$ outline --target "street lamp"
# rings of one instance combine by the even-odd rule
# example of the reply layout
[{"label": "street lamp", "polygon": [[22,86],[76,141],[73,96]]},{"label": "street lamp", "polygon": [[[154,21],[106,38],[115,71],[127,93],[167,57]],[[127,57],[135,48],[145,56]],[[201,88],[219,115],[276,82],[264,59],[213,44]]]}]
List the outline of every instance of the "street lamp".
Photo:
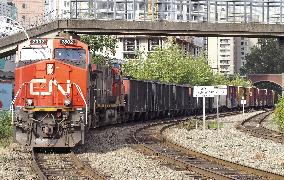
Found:
[{"label": "street lamp", "polygon": [[23,31],[25,34],[28,40],[30,39],[29,36],[26,31],[24,27],[20,25],[20,23],[14,20],[13,19],[6,16],[0,16],[0,21],[1,25],[0,30],[0,38],[2,35],[2,37],[11,35],[18,32]]}]

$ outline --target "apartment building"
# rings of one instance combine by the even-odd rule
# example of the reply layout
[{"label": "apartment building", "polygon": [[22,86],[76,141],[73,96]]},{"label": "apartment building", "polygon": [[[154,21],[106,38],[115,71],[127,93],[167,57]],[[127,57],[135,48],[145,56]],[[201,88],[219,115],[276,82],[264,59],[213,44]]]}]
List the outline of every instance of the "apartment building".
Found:
[{"label": "apartment building", "polygon": [[[6,17],[10,18],[15,20],[17,16],[17,10],[15,6],[11,1],[12,0],[0,0],[0,20],[1,24],[0,29],[0,37],[9,35],[17,31],[17,28],[13,29],[13,25],[11,22],[7,21]],[[8,72],[12,72],[13,71],[15,66],[14,62],[15,56],[11,56],[4,58],[0,58],[0,71]]]},{"label": "apartment building", "polygon": [[240,68],[246,64],[246,60],[245,57],[250,51],[253,46],[257,44],[258,40],[257,38],[253,38],[237,37],[239,38],[235,38],[235,63],[234,65],[235,69],[234,71],[238,73],[240,73]]},{"label": "apartment building", "polygon": [[70,13],[71,5],[72,1],[70,0],[45,0],[44,5],[45,12],[44,15],[44,19],[47,20],[51,20],[57,18],[70,18],[71,16],[71,11]]},{"label": "apartment building", "polygon": [[17,14],[17,10],[15,6],[11,1],[12,0],[0,0],[0,16],[4,16],[14,19],[16,19]]},{"label": "apartment building", "polygon": [[45,11],[44,8],[44,0],[12,0],[16,7],[18,12],[17,16],[17,20],[23,27],[27,28],[36,26],[39,23],[43,21],[43,16]]}]

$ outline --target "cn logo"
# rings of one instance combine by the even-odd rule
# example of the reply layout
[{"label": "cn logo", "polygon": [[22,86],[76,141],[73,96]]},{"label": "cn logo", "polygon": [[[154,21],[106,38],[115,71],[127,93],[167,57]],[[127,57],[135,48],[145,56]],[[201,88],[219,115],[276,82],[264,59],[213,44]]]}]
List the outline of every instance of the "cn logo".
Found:
[{"label": "cn logo", "polygon": [[30,82],[30,94],[33,95],[51,95],[53,90],[53,85],[55,85],[62,94],[65,95],[70,94],[71,85],[70,80],[67,80],[67,84],[66,91],[63,89],[61,85],[60,86],[56,80],[50,80],[48,84],[48,91],[46,92],[40,92],[34,91],[34,84],[39,83],[47,84],[47,80],[45,79],[32,79]]}]

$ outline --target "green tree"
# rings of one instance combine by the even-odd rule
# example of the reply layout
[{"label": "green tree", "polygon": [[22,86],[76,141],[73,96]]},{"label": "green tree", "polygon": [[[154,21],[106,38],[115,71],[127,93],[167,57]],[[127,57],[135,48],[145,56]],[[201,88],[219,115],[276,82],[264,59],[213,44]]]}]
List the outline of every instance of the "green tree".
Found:
[{"label": "green tree", "polygon": [[[81,38],[81,41],[89,45],[90,47],[92,62],[98,64],[104,64],[110,59],[110,55],[114,55],[117,41],[117,39],[112,36],[106,35],[83,35],[79,38]],[[104,51],[105,53],[103,54],[95,53],[99,51]]]},{"label": "green tree", "polygon": [[213,76],[213,81],[212,85],[230,85],[230,80],[228,79],[229,78],[221,74],[218,73]]},{"label": "green tree", "polygon": [[185,55],[181,48],[178,45],[171,41],[168,41],[164,49],[156,49],[156,51],[148,55],[148,57],[144,60],[130,60],[124,65],[124,69],[125,75],[131,76],[138,79],[151,80],[157,80],[163,82],[175,83],[180,84],[203,85],[208,85],[212,84],[213,80],[211,68],[208,65],[206,60],[204,56],[197,57],[189,56]]},{"label": "green tree", "polygon": [[244,74],[250,74],[271,73],[282,73],[282,68],[284,53],[282,52],[284,51],[279,48],[279,44],[277,40],[277,39],[270,38],[268,39],[259,39],[257,45],[252,48],[250,53],[246,55],[246,59],[247,63],[241,69],[241,73]]},{"label": "green tree", "polygon": [[249,80],[247,80],[242,77],[238,74],[234,76],[233,76],[230,82],[228,83],[231,85],[236,86],[251,87],[252,87],[252,82]]},{"label": "green tree", "polygon": [[274,119],[273,119],[275,123],[278,127],[279,130],[283,132],[284,132],[284,97],[282,97],[281,99],[280,97],[278,104],[277,103],[276,108],[274,112]]}]

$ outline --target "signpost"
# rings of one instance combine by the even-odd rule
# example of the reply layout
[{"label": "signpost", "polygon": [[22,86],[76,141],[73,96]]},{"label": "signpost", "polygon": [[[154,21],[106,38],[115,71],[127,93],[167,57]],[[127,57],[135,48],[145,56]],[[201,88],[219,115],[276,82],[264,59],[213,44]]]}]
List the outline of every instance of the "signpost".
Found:
[{"label": "signpost", "polygon": [[242,98],[241,103],[243,107],[243,114],[245,113],[244,109],[245,110],[244,106],[246,103],[246,99],[245,101],[243,95]]},{"label": "signpost", "polygon": [[205,113],[205,97],[214,97],[216,95],[218,96],[217,99],[217,114],[218,128],[219,130],[219,96],[221,95],[227,95],[227,86],[221,85],[223,86],[216,86],[218,87],[210,86],[194,86],[193,95],[193,97],[202,97],[203,99],[203,130],[205,130],[205,122],[206,118]]},{"label": "signpost", "polygon": [[194,86],[193,95],[193,97],[203,97],[203,130],[205,130],[205,118],[206,120],[205,113],[205,97],[214,97],[215,91],[214,86]]}]

